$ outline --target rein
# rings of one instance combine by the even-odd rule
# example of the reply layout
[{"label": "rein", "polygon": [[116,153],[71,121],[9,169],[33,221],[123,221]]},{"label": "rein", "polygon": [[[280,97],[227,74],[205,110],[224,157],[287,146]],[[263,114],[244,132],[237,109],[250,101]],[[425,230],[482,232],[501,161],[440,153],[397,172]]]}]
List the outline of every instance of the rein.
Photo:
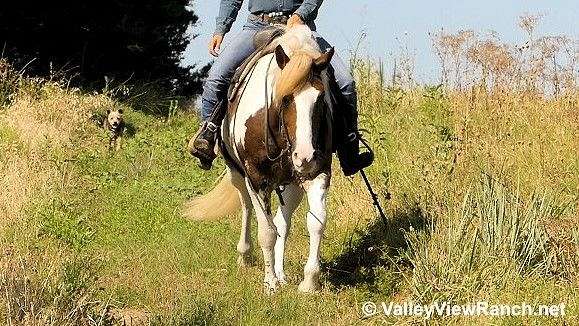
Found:
[{"label": "rein", "polygon": [[[273,157],[270,154],[269,139],[273,131],[270,125],[269,117],[270,105],[270,100],[273,105],[273,90],[272,92],[271,99],[268,93],[268,79],[269,73],[274,57],[272,57],[269,62],[267,67],[265,81],[264,83],[265,97],[264,134],[266,151],[266,156],[269,161],[273,162],[278,160],[285,155],[290,152],[291,148],[291,144],[289,140],[289,133],[286,126],[282,108],[278,111],[280,123],[279,129],[283,134],[286,141],[286,147],[281,150],[277,156]],[[278,148],[280,147],[276,144],[273,144]]]},{"label": "rein", "polygon": [[[283,119],[283,114],[281,114],[281,123],[284,130],[287,146],[284,150],[281,151],[279,155],[274,158],[270,157],[269,144],[269,138],[271,130],[269,123],[269,119],[270,99],[268,95],[268,79],[269,73],[274,57],[272,57],[269,63],[266,71],[265,82],[265,143],[268,161],[276,161],[291,149],[291,145],[289,141],[289,133]],[[279,198],[281,206],[285,205],[281,192],[282,192],[281,187],[275,190]],[[279,235],[271,217],[267,219],[269,225],[276,233],[278,237]],[[245,83],[239,95],[238,93],[238,98],[242,98],[245,94],[248,83]],[[257,65],[254,65],[246,78],[249,80],[253,77]],[[238,110],[239,100],[233,111],[233,122],[236,123],[236,117]],[[243,165],[236,167],[245,175],[247,174],[245,167]],[[233,144],[233,147],[239,157],[239,151],[237,144],[234,139]],[[257,194],[258,192],[250,181],[248,184],[252,191]],[[267,210],[264,204],[259,199],[258,202],[261,207],[262,205],[262,209]]]}]

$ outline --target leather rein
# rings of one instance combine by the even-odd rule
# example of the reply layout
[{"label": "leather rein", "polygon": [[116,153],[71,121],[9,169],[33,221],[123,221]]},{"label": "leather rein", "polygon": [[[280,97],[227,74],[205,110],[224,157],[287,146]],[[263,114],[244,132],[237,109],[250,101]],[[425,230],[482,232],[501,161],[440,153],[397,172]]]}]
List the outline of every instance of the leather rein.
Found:
[{"label": "leather rein", "polygon": [[[289,132],[285,120],[282,107],[278,110],[279,132],[284,136],[286,144],[285,145],[276,156],[271,157],[270,144],[269,138],[273,135],[273,130],[270,124],[270,119],[269,121],[271,105],[273,105],[273,90],[271,96],[269,94],[268,79],[269,73],[274,57],[272,56],[270,60],[266,71],[264,92],[265,94],[265,104],[264,127],[264,134],[267,159],[272,162],[276,161],[291,151],[291,143],[289,139]],[[274,139],[274,145],[278,150],[280,147]]]}]

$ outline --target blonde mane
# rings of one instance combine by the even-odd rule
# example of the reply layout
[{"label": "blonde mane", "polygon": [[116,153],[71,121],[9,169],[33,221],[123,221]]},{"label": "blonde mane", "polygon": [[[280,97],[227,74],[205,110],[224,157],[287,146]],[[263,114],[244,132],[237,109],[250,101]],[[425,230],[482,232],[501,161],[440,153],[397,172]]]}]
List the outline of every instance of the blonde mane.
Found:
[{"label": "blonde mane", "polygon": [[285,53],[289,56],[290,60],[280,72],[277,79],[275,94],[275,99],[279,101],[285,97],[294,93],[299,90],[310,80],[311,72],[314,60],[320,56],[321,52],[319,47],[313,36],[312,32],[306,25],[301,25],[287,30],[285,34],[279,38],[279,43],[284,49]]},{"label": "blonde mane", "polygon": [[294,93],[304,86],[305,83],[310,79],[311,69],[313,62],[313,58],[308,54],[304,52],[297,52],[293,56],[278,76],[275,94],[275,98],[279,100]]}]

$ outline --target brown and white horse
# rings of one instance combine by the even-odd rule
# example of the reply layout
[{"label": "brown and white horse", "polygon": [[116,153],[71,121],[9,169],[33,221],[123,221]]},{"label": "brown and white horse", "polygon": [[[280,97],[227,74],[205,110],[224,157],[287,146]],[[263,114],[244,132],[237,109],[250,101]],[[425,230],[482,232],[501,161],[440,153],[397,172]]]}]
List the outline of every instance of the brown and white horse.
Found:
[{"label": "brown and white horse", "polygon": [[[310,240],[309,256],[304,269],[304,279],[299,286],[299,291],[310,292],[320,289],[319,276],[320,270],[319,253],[326,220],[326,198],[330,184],[332,151],[331,117],[324,96],[325,91],[322,74],[332,58],[333,49],[323,54],[314,39],[311,30],[305,26],[299,26],[288,30],[270,46],[276,50],[262,57],[254,67],[250,77],[241,87],[238,95],[230,105],[221,129],[223,148],[228,168],[219,184],[209,194],[193,199],[185,205],[184,216],[196,220],[214,219],[229,214],[242,207],[242,224],[240,240],[237,247],[240,265],[246,265],[249,261],[251,245],[250,232],[250,210],[255,209],[258,225],[258,240],[262,250],[265,270],[264,285],[267,293],[274,293],[279,284],[286,284],[284,269],[284,249],[293,213],[306,193],[309,209],[306,217]],[[271,198],[274,191],[280,192],[280,205],[272,217]]]}]

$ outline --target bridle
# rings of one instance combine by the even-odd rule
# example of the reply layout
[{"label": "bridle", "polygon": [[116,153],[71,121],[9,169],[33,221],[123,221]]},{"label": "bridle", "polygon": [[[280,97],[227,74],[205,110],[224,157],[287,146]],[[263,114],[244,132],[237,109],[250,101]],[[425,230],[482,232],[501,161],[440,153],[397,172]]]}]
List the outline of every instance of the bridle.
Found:
[{"label": "bridle", "polygon": [[[274,58],[273,55],[268,64],[266,72],[264,92],[265,98],[264,132],[266,152],[266,156],[269,161],[273,162],[278,160],[285,155],[291,152],[291,145],[288,128],[285,122],[285,117],[283,113],[283,109],[281,107],[278,111],[278,119],[280,122],[279,126],[280,132],[284,137],[286,142],[285,147],[281,149],[277,155],[273,157],[270,154],[270,143],[269,138],[272,136],[273,132],[269,121],[271,105],[274,103],[273,98],[274,91],[269,96],[268,81],[269,72]],[[273,144],[279,149],[281,147],[276,143]],[[275,86],[275,78],[274,80],[274,88]]]}]

